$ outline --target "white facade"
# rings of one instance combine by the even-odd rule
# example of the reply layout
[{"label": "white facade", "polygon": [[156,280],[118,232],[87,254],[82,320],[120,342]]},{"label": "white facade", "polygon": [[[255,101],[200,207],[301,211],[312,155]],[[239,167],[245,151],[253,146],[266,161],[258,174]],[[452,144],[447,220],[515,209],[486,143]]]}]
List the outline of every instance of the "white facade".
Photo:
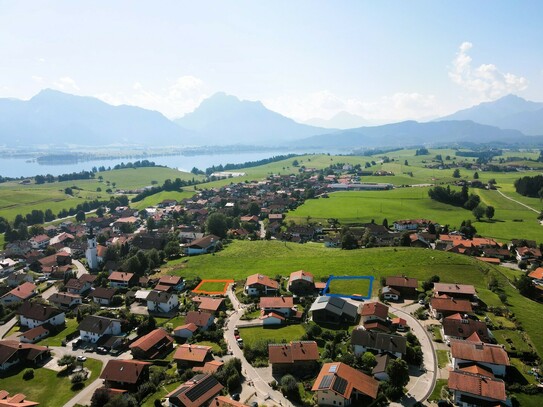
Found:
[{"label": "white facade", "polygon": [[87,242],[86,258],[88,266],[91,270],[94,270],[98,268],[97,244],[96,239],[93,235],[92,235],[88,237]]},{"label": "white facade", "polygon": [[111,321],[107,329],[101,334],[93,332],[88,331],[80,330],[80,336],[82,340],[87,342],[96,343],[102,336],[107,335],[120,335],[122,331],[121,330],[121,321]]},{"label": "white facade", "polygon": [[187,339],[192,337],[193,336],[193,332],[190,330],[185,328],[183,329],[174,330],[173,335],[176,337],[182,338],[186,338]]},{"label": "white facade", "polygon": [[[335,392],[331,390],[320,390],[316,392],[317,396],[317,401],[319,406],[348,406],[351,404],[350,400],[346,399],[342,396],[339,395]],[[354,388],[352,392],[355,392]]]},{"label": "white facade", "polygon": [[[506,365],[500,365],[477,361],[477,364],[489,370],[491,370],[494,375],[498,377],[505,377],[506,373]],[[466,360],[457,358],[452,358],[452,364],[455,369],[459,369],[459,365],[470,364],[475,361]]]},{"label": "white facade", "polygon": [[178,299],[177,295],[171,295],[168,300],[167,302],[157,302],[148,300],[147,303],[148,310],[151,311],[162,313],[167,313],[178,307]]},{"label": "white facade", "polygon": [[25,326],[31,329],[48,323],[54,326],[64,325],[65,321],[65,313],[63,312],[47,320],[42,321],[34,319],[27,318],[20,314],[20,325]]}]

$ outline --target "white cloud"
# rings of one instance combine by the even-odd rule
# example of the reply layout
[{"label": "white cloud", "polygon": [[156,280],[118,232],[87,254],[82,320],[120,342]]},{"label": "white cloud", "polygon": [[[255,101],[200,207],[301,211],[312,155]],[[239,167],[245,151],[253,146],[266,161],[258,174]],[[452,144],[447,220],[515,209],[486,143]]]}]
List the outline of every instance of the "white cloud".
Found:
[{"label": "white cloud", "polygon": [[34,75],[31,77],[33,81],[39,84],[43,84],[44,82],[44,78],[40,76]]},{"label": "white cloud", "polygon": [[141,82],[135,82],[130,92],[105,93],[94,95],[108,103],[115,105],[125,104],[138,106],[144,108],[158,111],[170,118],[178,118],[185,114],[194,110],[210,93],[208,86],[200,79],[193,76],[183,76],[178,78],[163,89],[157,90],[147,89]]},{"label": "white cloud", "polygon": [[80,87],[76,84],[75,80],[70,77],[66,76],[62,77],[53,83],[54,87],[62,91],[80,91]]},{"label": "white cloud", "polygon": [[342,98],[329,91],[325,90],[298,97],[281,97],[264,101],[265,105],[269,108],[300,121],[304,121],[314,118],[321,118],[328,119],[343,111],[360,116],[370,121],[379,122],[386,122],[410,119],[421,119],[442,114],[437,105],[435,96],[422,94],[414,92],[410,93],[400,92],[371,101],[366,101],[356,98]]},{"label": "white cloud", "polygon": [[507,94],[520,91],[526,89],[528,82],[526,78],[509,73],[503,73],[493,64],[482,64],[477,67],[472,67],[472,58],[467,54],[474,45],[469,42],[463,42],[460,46],[452,67],[449,73],[449,78],[455,83],[463,87],[474,94],[480,101],[496,99]]}]

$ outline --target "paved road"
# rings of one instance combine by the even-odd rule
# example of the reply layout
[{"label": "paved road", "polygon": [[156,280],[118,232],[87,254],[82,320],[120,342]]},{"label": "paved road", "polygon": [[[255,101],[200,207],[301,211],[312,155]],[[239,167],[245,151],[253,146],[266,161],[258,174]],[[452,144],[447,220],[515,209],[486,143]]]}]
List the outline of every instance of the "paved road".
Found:
[{"label": "paved road", "polygon": [[18,321],[17,317],[13,317],[11,320],[7,321],[4,325],[0,325],[0,339],[4,338],[4,337],[9,331],[17,322]]},{"label": "paved road", "polygon": [[499,190],[496,190],[497,192],[505,198],[518,204],[538,214],[541,212],[523,203],[508,196],[503,193]]},{"label": "paved road", "polygon": [[88,274],[89,272],[81,262],[77,260],[73,260],[72,263],[73,264],[76,266],[77,270],[76,274],[78,279],[80,277],[84,274]]},{"label": "paved road", "polygon": [[400,317],[405,319],[412,331],[420,341],[424,357],[424,366],[425,372],[416,378],[412,377],[407,387],[408,393],[411,397],[401,404],[404,405],[411,405],[418,401],[423,402],[429,397],[433,390],[436,382],[438,369],[437,358],[433,342],[428,332],[422,324],[410,314],[420,306],[416,303],[407,307],[399,308],[391,304],[390,307],[391,312]]},{"label": "paved road", "polygon": [[234,329],[237,325],[243,312],[243,307],[237,299],[230,285],[228,291],[228,295],[234,307],[234,311],[229,317],[226,325],[224,329],[224,338],[233,354],[233,357],[239,358],[242,363],[242,373],[246,380],[246,383],[252,383],[251,391],[254,389],[261,399],[266,400],[266,405],[270,405],[270,402],[283,406],[294,407],[294,405],[289,401],[279,392],[272,389],[268,384],[247,361],[244,356],[243,352],[239,347],[235,339],[234,333]]}]

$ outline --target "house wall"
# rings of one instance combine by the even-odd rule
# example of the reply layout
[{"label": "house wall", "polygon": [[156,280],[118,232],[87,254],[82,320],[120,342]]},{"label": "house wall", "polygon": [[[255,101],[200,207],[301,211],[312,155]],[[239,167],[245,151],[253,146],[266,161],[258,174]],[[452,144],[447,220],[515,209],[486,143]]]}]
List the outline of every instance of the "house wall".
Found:
[{"label": "house wall", "polygon": [[395,294],[388,294],[388,293],[383,295],[384,299],[389,300],[397,301],[399,298],[399,296]]},{"label": "house wall", "polygon": [[461,401],[462,396],[465,396],[477,398],[481,400],[495,402],[497,406],[500,403],[495,400],[490,398],[478,396],[472,394],[459,391],[454,391],[455,406],[456,405],[463,407],[477,407],[480,405],[478,404],[472,404]]},{"label": "house wall", "polygon": [[43,321],[32,319],[27,318],[20,314],[20,324],[27,327],[31,329],[48,323],[54,326],[58,326],[65,323],[65,314],[61,313],[47,320]]},{"label": "house wall", "polygon": [[191,331],[187,329],[181,329],[183,330],[174,331],[174,336],[177,337],[184,338],[188,338],[192,337],[193,334],[192,331]]},{"label": "house wall", "polygon": [[[478,362],[476,363],[492,371],[492,373],[496,376],[501,377],[505,377],[506,373],[506,366],[487,363],[482,362]],[[472,363],[475,363],[472,361],[455,358],[452,358],[452,363],[455,369],[458,369],[460,365]]]},{"label": "house wall", "polygon": [[263,322],[262,324],[265,326],[277,325],[281,325],[284,321],[280,319],[273,317],[269,317],[262,320]]},{"label": "house wall", "polygon": [[15,365],[19,363],[20,361],[18,357],[14,357],[16,358],[9,360],[3,364],[0,365],[0,371],[4,371]]},{"label": "house wall", "polygon": [[291,312],[291,309],[287,307],[283,308],[263,308],[266,313],[273,312],[283,315],[288,316],[290,316]]},{"label": "house wall", "polygon": [[316,392],[317,394],[317,401],[319,406],[346,406],[350,405],[350,401],[332,391],[326,390],[321,390]]},{"label": "house wall", "polygon": [[109,300],[105,298],[100,298],[94,297],[93,300],[96,303],[102,305],[109,305]]}]

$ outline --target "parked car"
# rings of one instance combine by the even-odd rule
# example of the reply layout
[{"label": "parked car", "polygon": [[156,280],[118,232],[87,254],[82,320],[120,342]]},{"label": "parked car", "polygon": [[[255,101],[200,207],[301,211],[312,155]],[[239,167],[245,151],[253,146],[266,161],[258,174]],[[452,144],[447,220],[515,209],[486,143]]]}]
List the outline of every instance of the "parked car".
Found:
[{"label": "parked car", "polygon": [[240,395],[239,393],[235,393],[231,395],[231,398],[236,401],[239,401],[240,399]]},{"label": "parked car", "polygon": [[81,356],[77,356],[77,358],[76,358],[78,362],[85,362],[87,359],[87,357],[80,355]]}]

